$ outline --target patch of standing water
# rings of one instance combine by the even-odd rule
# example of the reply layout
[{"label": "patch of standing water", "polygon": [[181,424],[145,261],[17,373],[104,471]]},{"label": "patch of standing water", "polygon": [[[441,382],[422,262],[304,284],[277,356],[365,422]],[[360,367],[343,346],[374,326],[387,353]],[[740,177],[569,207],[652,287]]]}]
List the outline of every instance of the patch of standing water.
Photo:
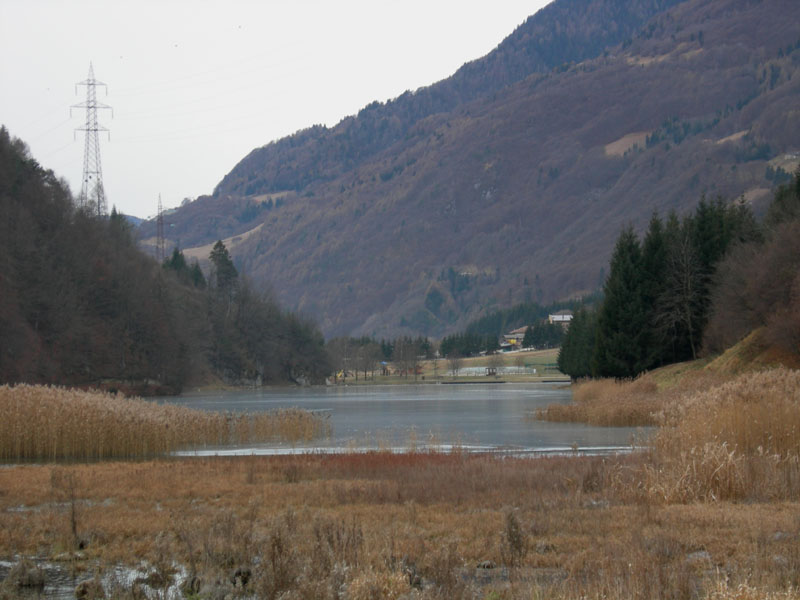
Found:
[{"label": "patch of standing water", "polygon": [[[39,586],[18,586],[5,581],[10,571],[22,558],[17,556],[14,561],[0,560],[0,585],[5,585],[4,590],[14,594],[13,597],[23,600],[76,600],[76,590],[83,582],[91,582],[95,579],[90,565],[79,563],[80,569],[74,568],[69,562],[58,562],[35,558],[27,559],[41,572],[43,585]],[[135,585],[146,598],[157,598],[167,600],[177,600],[184,597],[179,588],[188,575],[183,567],[175,564],[175,572],[170,583],[164,588],[155,588],[148,583],[152,569],[145,563],[136,568],[117,566],[107,570],[100,575],[99,580],[107,597],[111,598],[118,594],[130,591]]]}]

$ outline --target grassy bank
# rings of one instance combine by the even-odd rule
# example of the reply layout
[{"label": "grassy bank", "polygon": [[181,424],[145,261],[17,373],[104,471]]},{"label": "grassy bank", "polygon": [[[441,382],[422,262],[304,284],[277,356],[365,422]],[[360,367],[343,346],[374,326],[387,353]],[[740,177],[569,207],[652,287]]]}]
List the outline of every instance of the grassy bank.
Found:
[{"label": "grassy bank", "polygon": [[40,386],[0,386],[0,460],[90,460],[120,458],[145,458],[163,455],[178,449],[205,445],[238,444],[279,440],[288,441],[304,441],[329,434],[327,421],[304,411],[291,409],[257,414],[207,412],[176,406],[159,404],[106,393]]},{"label": "grassy bank", "polygon": [[731,376],[703,369],[692,370],[660,389],[655,377],[645,376],[633,381],[621,382],[602,380],[584,382],[575,387],[573,404],[551,405],[539,412],[538,417],[556,421],[571,421],[605,425],[657,425],[658,429],[650,443],[647,463],[634,483],[649,501],[683,501],[728,499],[735,500],[800,498],[800,371],[783,368],[777,368]]},{"label": "grassy bank", "polygon": [[743,378],[765,371],[781,372],[800,369],[800,355],[789,353],[765,341],[763,330],[756,330],[720,355],[666,366],[644,374],[633,380],[593,379],[580,381],[572,385],[573,403],[566,405],[553,404],[537,412],[535,418],[557,422],[577,422],[605,426],[656,426],[662,424],[664,413],[685,402],[700,392],[704,392],[737,378],[741,382]]}]

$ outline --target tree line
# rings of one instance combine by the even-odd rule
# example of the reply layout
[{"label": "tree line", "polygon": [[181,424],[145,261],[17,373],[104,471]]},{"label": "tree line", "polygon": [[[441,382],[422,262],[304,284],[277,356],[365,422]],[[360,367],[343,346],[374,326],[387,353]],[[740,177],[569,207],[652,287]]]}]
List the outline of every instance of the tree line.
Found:
[{"label": "tree line", "polygon": [[0,383],[32,382],[73,385],[100,385],[139,392],[178,393],[187,383],[216,377],[229,381],[321,381],[329,370],[322,336],[313,323],[280,308],[269,294],[257,292],[237,271],[220,241],[210,256],[212,267],[208,280],[196,263],[189,265],[181,253],[175,251],[163,266],[137,249],[127,218],[113,210],[109,218],[97,218],[76,207],[67,184],[33,160],[25,144],[0,126]]},{"label": "tree line", "polygon": [[366,336],[361,338],[345,337],[332,338],[326,344],[329,360],[334,370],[334,378],[338,379],[340,373],[344,377],[352,376],[356,379],[374,376],[375,371],[383,368],[383,363],[392,362],[401,373],[407,376],[415,376],[421,360],[430,359],[435,356],[435,345],[427,338],[420,336],[416,337],[402,336],[390,340],[382,339],[378,341],[370,337]]},{"label": "tree line", "polygon": [[673,212],[664,220],[655,214],[641,240],[628,225],[619,235],[610,262],[610,271],[603,288],[603,298],[595,310],[587,307],[576,311],[559,353],[559,369],[575,378],[591,376],[625,378],[662,365],[693,359],[705,353],[722,351],[758,327],[766,327],[774,341],[797,353],[800,349],[800,241],[800,169],[791,183],[778,189],[763,221],[759,223],[746,203],[701,199],[693,213],[680,218]]},{"label": "tree line", "polygon": [[[484,352],[491,354],[499,351],[500,347],[497,335],[482,335],[466,331],[444,337],[437,345],[427,338],[420,336],[415,338],[404,336],[389,340],[382,339],[378,341],[370,337],[353,338],[349,337],[340,337],[329,340],[326,344],[330,362],[334,369],[335,379],[341,376],[367,379],[385,363],[391,362],[396,370],[406,376],[415,376],[420,362],[438,357],[450,359],[458,359],[477,355]],[[546,319],[538,321],[527,328],[522,343],[522,347],[552,348],[559,345],[564,334],[563,328],[557,324],[550,324]]]}]

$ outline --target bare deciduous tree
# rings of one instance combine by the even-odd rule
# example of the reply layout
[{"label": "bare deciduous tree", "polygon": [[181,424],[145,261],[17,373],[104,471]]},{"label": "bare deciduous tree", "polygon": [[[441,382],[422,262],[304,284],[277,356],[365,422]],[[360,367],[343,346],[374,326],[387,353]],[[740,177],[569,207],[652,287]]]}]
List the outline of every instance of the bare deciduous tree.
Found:
[{"label": "bare deciduous tree", "polygon": [[505,363],[503,355],[499,350],[489,355],[488,366],[493,369],[494,369],[495,377],[498,377],[501,370],[504,366]]},{"label": "bare deciduous tree", "polygon": [[393,352],[393,360],[399,367],[406,377],[412,370],[416,381],[417,374],[417,368],[419,361],[419,347],[414,341],[408,338],[398,338],[395,344]]},{"label": "bare deciduous tree", "polygon": [[362,372],[366,381],[368,372],[374,373],[375,368],[380,359],[381,353],[380,345],[373,342],[358,346],[355,352],[355,366],[358,371]]},{"label": "bare deciduous tree", "polygon": [[693,358],[696,358],[699,341],[697,337],[701,325],[702,304],[705,297],[706,277],[702,270],[702,265],[687,231],[682,231],[673,244],[667,257],[667,266],[664,288],[656,306],[655,321],[658,330],[667,337],[679,338],[683,335],[687,335]]},{"label": "bare deciduous tree", "polygon": [[709,351],[720,351],[732,345],[756,328],[764,327],[769,340],[789,351],[796,352],[800,349],[800,264],[800,223],[796,222],[778,226],[765,244],[752,243],[737,248],[720,264],[715,279],[716,284],[712,300],[712,314],[703,344]]},{"label": "bare deciduous tree", "polygon": [[463,359],[458,353],[452,353],[447,356],[448,365],[452,375],[454,378],[457,376],[460,369],[463,363]]}]

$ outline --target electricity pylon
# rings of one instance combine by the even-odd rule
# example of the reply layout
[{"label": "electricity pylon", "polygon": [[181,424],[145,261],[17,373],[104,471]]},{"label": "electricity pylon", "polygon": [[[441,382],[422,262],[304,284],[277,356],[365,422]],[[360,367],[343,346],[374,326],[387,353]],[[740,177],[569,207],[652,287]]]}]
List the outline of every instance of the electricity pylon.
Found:
[{"label": "electricity pylon", "polygon": [[107,128],[98,123],[97,109],[111,109],[113,119],[113,109],[107,105],[96,101],[96,86],[105,86],[107,95],[107,85],[94,79],[93,67],[90,61],[89,74],[87,80],[76,83],[76,95],[78,86],[86,86],[86,101],[72,106],[71,108],[86,108],[86,119],[84,127],[76,128],[76,131],[85,131],[85,143],[82,185],[78,203],[79,208],[85,209],[99,217],[105,216],[107,212],[107,205],[103,183],[98,132],[102,131],[109,132]]},{"label": "electricity pylon", "polygon": [[166,258],[166,244],[164,230],[163,207],[161,198],[161,194],[159,194],[158,203],[157,226],[156,258],[159,263],[163,263]]}]

